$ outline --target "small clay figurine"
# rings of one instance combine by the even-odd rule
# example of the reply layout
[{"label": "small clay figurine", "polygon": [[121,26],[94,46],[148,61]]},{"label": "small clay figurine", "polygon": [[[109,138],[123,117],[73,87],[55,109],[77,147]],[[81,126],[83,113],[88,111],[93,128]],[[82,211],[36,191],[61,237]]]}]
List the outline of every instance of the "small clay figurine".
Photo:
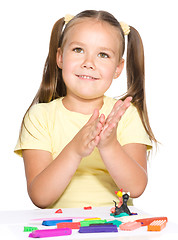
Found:
[{"label": "small clay figurine", "polygon": [[[117,205],[118,208],[122,206],[121,205],[123,204],[123,198],[122,200],[123,193],[122,195],[123,190],[121,188],[119,191],[115,191],[115,194],[118,196],[119,200],[118,204]],[[115,207],[112,207],[110,210],[112,214],[115,212],[116,207],[116,203],[115,202]]]},{"label": "small clay figurine", "polygon": [[114,210],[113,215],[118,215],[122,212],[120,212],[120,208],[118,207],[116,202],[113,200],[113,201],[115,204],[115,212]]},{"label": "small clay figurine", "polygon": [[122,197],[123,201],[122,205],[119,207],[117,206],[115,201],[113,201],[115,204],[115,210],[114,215],[118,215],[122,213],[128,213],[126,214],[131,215],[131,213],[127,205],[127,202],[129,198],[129,194],[128,193],[124,193]]}]

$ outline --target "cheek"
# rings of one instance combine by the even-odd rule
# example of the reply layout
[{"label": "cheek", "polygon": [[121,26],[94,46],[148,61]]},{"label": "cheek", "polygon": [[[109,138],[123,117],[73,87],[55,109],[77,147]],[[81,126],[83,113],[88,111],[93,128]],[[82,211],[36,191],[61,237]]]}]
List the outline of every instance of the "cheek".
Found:
[{"label": "cheek", "polygon": [[115,70],[117,70],[112,66],[114,65],[109,65],[111,66],[103,66],[102,69],[103,75],[105,78],[109,78],[108,81],[109,79],[113,80],[115,74]]},{"label": "cheek", "polygon": [[108,89],[110,86],[114,78],[115,72],[115,68],[114,70],[113,66],[103,66],[101,71],[102,73],[102,81],[101,81],[102,83],[104,88]]},{"label": "cheek", "polygon": [[73,71],[75,67],[75,61],[73,61],[68,57],[64,57],[63,62],[63,70],[62,68],[63,74],[70,74],[72,71],[73,73]]}]

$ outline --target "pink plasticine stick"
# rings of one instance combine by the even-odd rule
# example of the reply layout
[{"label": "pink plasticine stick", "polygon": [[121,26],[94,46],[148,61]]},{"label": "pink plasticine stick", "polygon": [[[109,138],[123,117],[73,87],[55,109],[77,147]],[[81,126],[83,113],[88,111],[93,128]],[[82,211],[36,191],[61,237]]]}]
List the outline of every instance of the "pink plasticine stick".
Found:
[{"label": "pink plasticine stick", "polygon": [[133,221],[135,222],[130,222],[124,223],[119,226],[120,230],[131,231],[136,229],[140,227],[141,227],[141,223],[139,222]]},{"label": "pink plasticine stick", "polygon": [[36,230],[29,234],[29,237],[34,238],[39,238],[50,237],[59,236],[70,235],[72,234],[72,230],[69,228],[65,228],[61,229],[54,229],[40,230]]},{"label": "pink plasticine stick", "polygon": [[[73,219],[85,219],[90,217],[85,216],[83,217],[57,217],[45,218],[31,219],[31,221],[37,221],[52,220],[58,220]],[[93,216],[92,218],[94,218]]]}]

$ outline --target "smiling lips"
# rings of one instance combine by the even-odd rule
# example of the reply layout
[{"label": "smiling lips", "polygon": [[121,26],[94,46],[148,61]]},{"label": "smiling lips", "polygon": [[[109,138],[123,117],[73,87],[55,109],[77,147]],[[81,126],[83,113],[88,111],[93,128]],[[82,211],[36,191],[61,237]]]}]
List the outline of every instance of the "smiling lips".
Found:
[{"label": "smiling lips", "polygon": [[77,77],[81,79],[94,80],[98,80],[100,78],[96,78],[88,75],[76,75]]}]

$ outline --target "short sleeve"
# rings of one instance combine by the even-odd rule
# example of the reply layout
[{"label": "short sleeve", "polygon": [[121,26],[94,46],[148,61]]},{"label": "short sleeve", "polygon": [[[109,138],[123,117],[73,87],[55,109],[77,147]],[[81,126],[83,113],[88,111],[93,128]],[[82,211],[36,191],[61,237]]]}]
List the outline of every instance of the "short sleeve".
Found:
[{"label": "short sleeve", "polygon": [[36,149],[45,150],[51,152],[51,140],[49,128],[48,123],[48,119],[47,114],[45,110],[42,105],[43,104],[37,104],[33,106],[32,106],[30,110],[27,113],[24,119],[24,123],[22,127],[22,130],[16,145],[14,152],[19,155],[22,156],[22,150],[25,149]]},{"label": "short sleeve", "polygon": [[144,144],[147,146],[147,150],[151,150],[152,146],[152,143],[143,125],[138,112],[136,108],[132,104],[127,110],[121,119],[118,125],[117,134],[118,132],[118,140],[122,146],[126,144],[133,143],[137,143]]}]

